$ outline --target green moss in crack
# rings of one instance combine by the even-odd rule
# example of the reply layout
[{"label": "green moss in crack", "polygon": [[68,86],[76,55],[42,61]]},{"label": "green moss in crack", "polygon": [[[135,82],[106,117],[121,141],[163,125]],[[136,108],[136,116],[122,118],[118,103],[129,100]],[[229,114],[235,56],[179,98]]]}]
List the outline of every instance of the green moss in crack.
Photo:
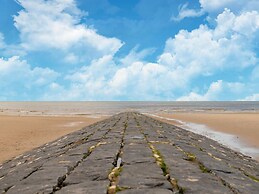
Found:
[{"label": "green moss in crack", "polygon": [[86,159],[90,154],[90,152],[85,153],[83,155],[83,159]]},{"label": "green moss in crack", "polygon": [[117,186],[116,188],[116,192],[118,192],[126,190],[131,189],[130,187],[124,187],[126,186],[122,187]]},{"label": "green moss in crack", "polygon": [[245,175],[251,179],[256,182],[259,182],[259,178],[256,177],[245,172],[244,173]]},{"label": "green moss in crack", "polygon": [[202,172],[205,173],[211,173],[211,170],[206,168],[202,163],[199,163],[199,167]]},{"label": "green moss in crack", "polygon": [[168,174],[168,169],[165,163],[164,164],[163,160],[160,166],[163,172],[163,174],[164,176]]},{"label": "green moss in crack", "polygon": [[194,154],[190,153],[186,153],[187,157],[187,160],[190,161],[196,161],[196,156]]}]

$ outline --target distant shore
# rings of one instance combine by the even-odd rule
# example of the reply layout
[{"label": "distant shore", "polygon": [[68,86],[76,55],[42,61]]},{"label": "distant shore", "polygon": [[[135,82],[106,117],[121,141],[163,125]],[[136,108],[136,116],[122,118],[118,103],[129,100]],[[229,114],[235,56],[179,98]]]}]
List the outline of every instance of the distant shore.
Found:
[{"label": "distant shore", "polygon": [[175,112],[167,113],[161,112],[152,115],[159,119],[166,122],[177,125],[192,131],[209,137],[226,145],[232,149],[242,152],[253,157],[259,161],[259,140],[258,142],[259,134],[259,112],[241,112],[207,111],[202,112]]}]

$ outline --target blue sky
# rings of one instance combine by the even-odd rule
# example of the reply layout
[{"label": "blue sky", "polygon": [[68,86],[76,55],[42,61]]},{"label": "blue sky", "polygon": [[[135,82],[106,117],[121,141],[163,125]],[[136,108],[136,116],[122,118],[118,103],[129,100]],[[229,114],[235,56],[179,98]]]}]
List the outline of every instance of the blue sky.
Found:
[{"label": "blue sky", "polygon": [[189,100],[193,101],[208,100],[259,100],[259,2],[255,0],[197,0],[190,1],[180,0],[37,0],[1,0],[0,9],[0,100],[114,100]]}]

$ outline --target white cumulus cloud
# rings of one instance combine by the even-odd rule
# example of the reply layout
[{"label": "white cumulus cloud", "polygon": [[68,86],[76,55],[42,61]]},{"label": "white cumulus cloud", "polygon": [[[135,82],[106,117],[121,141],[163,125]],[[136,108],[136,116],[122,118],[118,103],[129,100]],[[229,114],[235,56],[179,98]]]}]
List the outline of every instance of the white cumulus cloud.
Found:
[{"label": "white cumulus cloud", "polygon": [[[238,69],[240,70],[247,67],[256,65],[258,61],[256,53],[253,49],[253,41],[259,31],[258,25],[259,19],[259,12],[248,12],[241,15],[235,15],[230,10],[226,10],[216,18],[217,25],[214,30],[205,25],[201,25],[199,28],[189,32],[185,30],[181,30],[174,38],[170,38],[167,40],[164,52],[160,57],[160,63],[171,66],[171,68],[177,71],[181,70],[184,74],[183,75],[190,78],[197,75],[210,75],[216,72],[224,71],[232,69]],[[248,20],[251,22],[242,24],[243,20]]]},{"label": "white cumulus cloud", "polygon": [[199,17],[203,15],[205,13],[204,10],[200,9],[201,10],[196,10],[188,8],[188,3],[186,3],[179,7],[179,11],[178,9],[179,12],[177,16],[173,16],[172,15],[171,20],[176,21],[180,21],[184,19],[184,18],[191,17]]},{"label": "white cumulus cloud", "polygon": [[233,0],[199,0],[200,3],[203,10],[210,13],[220,13],[226,8],[228,8],[235,12],[237,12],[257,10],[259,9],[259,4],[258,0],[237,0],[239,1]]},{"label": "white cumulus cloud", "polygon": [[208,89],[204,94],[199,94],[195,92],[190,92],[188,95],[178,98],[177,101],[214,101],[219,99],[224,100],[231,100],[232,96],[236,94],[240,95],[244,90],[245,92],[245,84],[237,82],[225,82],[221,80],[218,80],[218,81],[211,83],[211,84]]},{"label": "white cumulus cloud", "polygon": [[177,21],[179,21],[185,18],[190,17],[198,17],[208,13],[209,15],[208,19],[210,20],[211,18],[217,17],[218,14],[222,13],[225,9],[229,9],[236,14],[240,14],[249,11],[255,11],[259,10],[259,1],[257,0],[207,0],[199,0],[200,6],[201,6],[200,10],[196,10],[189,8],[188,7],[188,3],[183,4],[180,8],[179,11],[178,16],[174,16],[170,19]]},{"label": "white cumulus cloud", "polygon": [[172,90],[175,86],[170,84],[175,78],[170,75],[170,70],[165,67],[161,65],[156,63],[152,63],[134,62],[130,66],[123,68],[118,69],[112,79],[109,83],[110,91],[117,91],[117,94],[124,98],[126,97],[129,99],[157,99],[163,94]]},{"label": "white cumulus cloud", "polygon": [[138,61],[143,61],[146,56],[153,54],[154,50],[153,48],[149,48],[139,51],[138,50],[138,46],[135,47],[124,57],[120,59],[120,61],[122,64],[123,65],[130,65],[135,62]]},{"label": "white cumulus cloud", "polygon": [[[5,59],[0,59],[0,87],[5,95],[2,99],[9,95],[17,95],[14,85],[19,86],[28,92],[38,86],[45,87],[41,100],[131,100],[216,100],[220,99],[227,100],[232,100],[235,96],[245,92],[247,85],[233,77],[226,80],[220,77],[212,78],[215,76],[234,73],[242,75],[242,71],[251,69],[251,82],[258,80],[258,57],[254,48],[254,43],[258,41],[259,25],[259,11],[252,11],[234,12],[229,9],[225,9],[215,18],[215,26],[201,25],[196,29],[190,31],[181,30],[175,36],[168,39],[165,44],[164,51],[157,57],[157,61],[150,62],[145,60],[146,56],[154,51],[150,49],[145,49],[139,52],[136,46],[123,58],[115,58],[114,55],[123,44],[119,39],[102,36],[94,29],[79,22],[83,14],[78,8],[74,0],[17,0],[23,8],[14,18],[16,28],[20,31],[21,45],[27,51],[61,51],[65,56],[61,59],[68,63],[78,63],[88,59],[85,65],[65,73],[61,79],[57,81],[58,73],[49,68],[33,67],[26,61],[16,56]],[[187,4],[181,8],[179,16],[174,19],[178,20],[188,17],[195,17],[203,14],[203,10],[198,11],[188,9]],[[209,86],[205,83],[195,88],[195,79],[206,79],[210,77]],[[222,9],[230,0],[223,4],[218,1],[211,1],[215,9]],[[204,10],[208,11],[210,9],[208,1],[201,1]],[[252,95],[250,90],[247,99],[257,99],[257,94]],[[0,33],[0,48],[5,46],[4,39]],[[252,88],[256,88],[255,84],[251,83]]]},{"label": "white cumulus cloud", "polygon": [[53,70],[46,68],[36,67],[34,68],[30,65],[25,60],[21,60],[18,56],[14,56],[6,59],[0,57],[0,86],[1,92],[0,97],[2,98],[6,97],[6,99],[11,99],[16,96],[23,95],[23,94],[18,92],[24,91],[23,93],[29,92],[27,94],[32,90],[37,90],[37,87],[43,87],[47,85],[56,80],[59,74]]},{"label": "white cumulus cloud", "polygon": [[[212,82],[205,92],[200,88],[206,86],[205,84],[200,86],[197,90],[193,90],[193,80],[200,78],[213,77],[213,75],[239,73],[247,69],[255,69],[258,63],[258,59],[256,53],[253,49],[253,43],[256,38],[259,29],[257,25],[258,21],[258,12],[252,11],[237,15],[226,9],[223,13],[218,16],[216,20],[216,28],[211,28],[206,25],[202,25],[197,29],[190,31],[182,30],[174,37],[167,39],[165,46],[164,51],[158,58],[156,62],[148,62],[143,59],[148,54],[147,50],[138,52],[137,49],[133,49],[127,56],[122,59],[116,61],[112,55],[104,55],[104,56],[92,61],[90,65],[81,67],[65,77],[70,81],[69,87],[58,87],[63,91],[63,95],[71,100],[114,100],[118,99],[131,100],[173,100],[187,92],[187,95],[180,98],[177,100],[215,100],[219,99],[232,100],[246,90],[245,84],[241,82],[236,77],[232,81],[217,79]],[[245,19],[251,23],[245,23],[241,24]]]},{"label": "white cumulus cloud", "polygon": [[259,101],[259,93],[257,93],[250,96],[245,97],[247,98],[242,99],[242,101]]},{"label": "white cumulus cloud", "polygon": [[75,51],[80,55],[72,55],[64,60],[69,62],[75,62],[76,58],[87,58],[93,59],[105,55],[116,53],[123,43],[118,38],[108,38],[97,33],[95,29],[80,23],[80,19],[84,14],[77,8],[75,0],[17,0],[23,8],[22,10],[18,12],[18,15],[14,16],[15,26],[19,31],[23,48],[29,51],[38,50],[58,49],[68,54]]},{"label": "white cumulus cloud", "polygon": [[226,8],[233,7],[233,5],[235,6],[241,2],[242,0],[237,1],[235,0],[199,0],[200,3],[202,8],[206,11],[208,12],[219,11],[223,11],[225,7]]}]

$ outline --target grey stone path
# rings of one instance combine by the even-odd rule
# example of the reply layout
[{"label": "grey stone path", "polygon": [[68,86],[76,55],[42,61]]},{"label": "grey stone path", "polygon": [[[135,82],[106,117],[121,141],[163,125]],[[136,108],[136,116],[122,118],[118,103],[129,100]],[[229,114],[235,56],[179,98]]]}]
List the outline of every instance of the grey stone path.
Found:
[{"label": "grey stone path", "polygon": [[0,193],[7,193],[84,193],[105,194],[120,193],[124,194],[135,193],[165,194],[170,193],[234,193],[259,194],[259,166],[257,162],[248,157],[227,148],[214,141],[172,125],[167,124],[140,114],[131,112],[118,114],[106,120],[99,122],[63,137],[53,142],[44,145],[0,165]]}]

